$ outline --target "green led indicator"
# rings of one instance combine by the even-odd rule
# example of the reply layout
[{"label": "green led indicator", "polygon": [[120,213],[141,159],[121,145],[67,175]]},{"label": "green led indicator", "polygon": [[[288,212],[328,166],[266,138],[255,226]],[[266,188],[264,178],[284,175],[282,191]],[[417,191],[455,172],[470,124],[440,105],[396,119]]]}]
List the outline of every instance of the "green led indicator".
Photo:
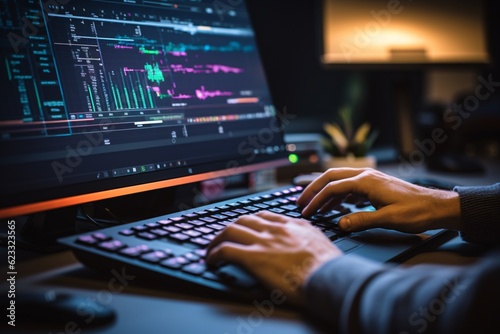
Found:
[{"label": "green led indicator", "polygon": [[291,163],[294,164],[298,162],[299,161],[299,157],[295,154],[290,154],[288,158]]}]

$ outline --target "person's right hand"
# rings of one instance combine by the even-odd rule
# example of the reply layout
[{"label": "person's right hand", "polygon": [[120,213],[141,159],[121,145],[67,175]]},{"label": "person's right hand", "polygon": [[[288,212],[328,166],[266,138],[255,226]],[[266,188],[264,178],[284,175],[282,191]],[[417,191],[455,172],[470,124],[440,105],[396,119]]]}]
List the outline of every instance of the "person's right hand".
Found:
[{"label": "person's right hand", "polygon": [[342,218],[339,223],[341,229],[351,232],[379,227],[397,230],[404,232],[419,233],[427,230],[441,228],[461,230],[460,205],[459,197],[456,192],[421,187],[372,169],[333,168],[328,170],[308,185],[297,201],[297,205],[303,207],[302,215],[308,217],[319,211],[326,212],[335,206],[343,198],[347,195],[352,194],[367,198],[377,210],[373,212],[361,212],[350,214]]}]

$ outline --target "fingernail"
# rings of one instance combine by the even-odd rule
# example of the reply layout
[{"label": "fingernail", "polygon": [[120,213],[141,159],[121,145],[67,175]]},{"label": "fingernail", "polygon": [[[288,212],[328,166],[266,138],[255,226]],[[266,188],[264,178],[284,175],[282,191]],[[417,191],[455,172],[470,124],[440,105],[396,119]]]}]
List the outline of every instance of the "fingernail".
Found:
[{"label": "fingernail", "polygon": [[341,228],[346,231],[349,231],[351,227],[351,223],[352,224],[350,219],[348,218],[343,218],[341,221]]}]

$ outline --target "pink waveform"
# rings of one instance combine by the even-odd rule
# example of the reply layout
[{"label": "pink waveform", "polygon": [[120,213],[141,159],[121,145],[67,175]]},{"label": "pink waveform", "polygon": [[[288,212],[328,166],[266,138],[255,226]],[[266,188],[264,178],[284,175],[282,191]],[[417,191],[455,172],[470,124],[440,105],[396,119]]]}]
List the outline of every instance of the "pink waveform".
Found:
[{"label": "pink waveform", "polygon": [[243,72],[243,69],[239,68],[232,67],[224,65],[211,64],[201,65],[195,65],[192,67],[185,67],[181,64],[173,64],[170,66],[174,73],[175,72],[189,73],[198,74],[203,73],[207,74],[218,73],[231,73],[238,74]]},{"label": "pink waveform", "polygon": [[[193,97],[190,95],[183,94],[175,95],[175,94],[174,90],[167,90],[167,93],[172,96],[172,99],[189,99]],[[175,87],[175,84],[174,85]]]},{"label": "pink waveform", "polygon": [[169,52],[167,53],[173,56],[179,57],[183,56],[187,56],[187,53],[186,52],[178,51],[171,51],[173,52]]},{"label": "pink waveform", "polygon": [[214,91],[206,91],[204,86],[201,86],[201,89],[195,91],[196,95],[197,98],[201,100],[206,100],[204,99],[211,98],[221,96],[229,96],[233,95],[232,92],[226,92],[218,90]]}]

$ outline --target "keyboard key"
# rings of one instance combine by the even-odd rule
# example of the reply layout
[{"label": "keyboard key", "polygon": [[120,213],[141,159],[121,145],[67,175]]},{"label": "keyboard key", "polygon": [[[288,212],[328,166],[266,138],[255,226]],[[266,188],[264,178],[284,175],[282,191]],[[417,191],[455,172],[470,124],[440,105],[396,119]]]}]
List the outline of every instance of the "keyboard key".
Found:
[{"label": "keyboard key", "polygon": [[255,206],[261,209],[265,209],[269,208],[269,205],[267,205],[262,203],[258,203],[253,206]]},{"label": "keyboard key", "polygon": [[142,260],[151,263],[157,263],[164,259],[166,259],[169,255],[168,253],[161,251],[155,251],[143,255],[139,258]]},{"label": "keyboard key", "polygon": [[157,223],[163,226],[170,224],[174,223],[173,222],[172,220],[165,219],[167,220],[161,220],[157,221]]},{"label": "keyboard key", "polygon": [[172,258],[178,262],[178,263],[182,265],[187,264],[190,262],[188,259],[183,256],[179,256]]},{"label": "keyboard key", "polygon": [[253,206],[247,206],[245,207],[244,208],[244,209],[250,211],[250,212],[259,211],[260,209],[260,208]]},{"label": "keyboard key", "polygon": [[184,254],[183,257],[192,262],[200,260],[200,256],[196,254],[192,253],[186,253],[188,254]]},{"label": "keyboard key", "polygon": [[186,223],[177,223],[179,224],[175,224],[175,226],[180,228],[184,230],[187,230],[193,228],[194,226],[190,224]]},{"label": "keyboard key", "polygon": [[128,229],[124,230],[123,230],[118,233],[125,236],[129,236],[134,234],[136,233],[132,230]]},{"label": "keyboard key", "polygon": [[195,228],[195,230],[201,232],[203,234],[208,234],[213,232],[213,229],[211,229],[207,227],[201,226],[203,227],[199,227]]},{"label": "keyboard key", "polygon": [[209,235],[204,235],[201,237],[210,241],[212,241],[215,237],[217,235],[213,234],[207,234]]},{"label": "keyboard key", "polygon": [[233,210],[235,212],[241,214],[247,214],[248,212],[249,211],[239,208],[241,209],[237,209]]},{"label": "keyboard key", "polygon": [[218,208],[210,208],[205,211],[207,211],[211,213],[216,213],[220,211],[220,209]]},{"label": "keyboard key", "polygon": [[184,221],[184,217],[170,217],[169,219],[175,222],[179,222]]},{"label": "keyboard key", "polygon": [[269,211],[280,214],[284,212],[285,212],[285,210],[278,208],[273,208],[269,209]]},{"label": "keyboard key", "polygon": [[189,214],[184,214],[183,217],[191,219],[194,218],[198,217],[198,215],[194,213],[187,213]]},{"label": "keyboard key", "polygon": [[182,233],[194,238],[197,237],[201,236],[203,234],[199,232],[194,230],[186,230],[188,231],[183,231]]},{"label": "keyboard key", "polygon": [[221,281],[221,277],[214,272],[212,271],[205,271],[202,275],[203,278],[214,281]]},{"label": "keyboard key", "polygon": [[198,263],[190,263],[190,264],[183,266],[182,269],[184,272],[189,273],[195,275],[200,275],[204,273],[206,269],[206,267],[204,264]]},{"label": "keyboard key", "polygon": [[111,237],[104,234],[100,232],[96,232],[98,233],[93,233],[92,236],[95,239],[99,241],[106,241],[112,239]]},{"label": "keyboard key", "polygon": [[202,238],[199,237],[195,238],[189,239],[191,240],[189,241],[195,244],[203,247],[208,245],[210,242],[209,240]]},{"label": "keyboard key", "polygon": [[161,229],[154,229],[149,231],[151,232],[149,233],[152,233],[160,237],[162,237],[168,235],[169,233],[168,231]]},{"label": "keyboard key", "polygon": [[125,248],[119,251],[120,254],[130,257],[137,257],[141,255],[150,251],[151,251],[150,248],[145,245],[140,245],[136,246]]},{"label": "keyboard key", "polygon": [[206,224],[206,223],[200,220],[196,219],[197,220],[190,220],[188,223],[195,226],[202,226]]},{"label": "keyboard key", "polygon": [[205,225],[210,228],[219,231],[217,230],[221,230],[225,228],[225,226],[223,225],[218,224],[214,223],[215,224],[211,224]]},{"label": "keyboard key", "polygon": [[168,227],[164,227],[163,229],[169,232],[174,233],[180,232],[182,230],[178,227],[174,226],[166,226]]},{"label": "keyboard key", "polygon": [[202,258],[204,258],[206,255],[206,251],[207,253],[206,249],[197,249],[193,251],[194,253],[198,255]]},{"label": "keyboard key", "polygon": [[169,237],[178,241],[185,241],[189,239],[190,237],[188,235],[181,233],[175,233],[170,235],[169,236]]},{"label": "keyboard key", "polygon": [[168,259],[161,261],[160,264],[162,266],[173,269],[177,269],[181,268],[182,264],[177,261],[176,258],[168,258]]},{"label": "keyboard key", "polygon": [[226,216],[228,216],[224,218],[231,217],[235,217],[240,216],[236,213],[231,211],[225,211],[221,213]]},{"label": "keyboard key", "polygon": [[120,241],[118,240],[111,240],[109,241],[105,241],[98,244],[97,247],[103,250],[113,252],[121,249],[126,247],[127,246]]},{"label": "keyboard key", "polygon": [[141,232],[136,235],[136,236],[142,239],[149,240],[154,240],[158,238],[158,236],[152,233],[148,232]]},{"label": "keyboard key", "polygon": [[284,213],[287,215],[294,218],[299,218],[301,217],[301,213],[297,212],[286,212],[288,213]]},{"label": "keyboard key", "polygon": [[156,223],[149,223],[145,224],[147,227],[152,228],[156,228],[160,226],[160,224],[159,224],[155,222]]},{"label": "keyboard key", "polygon": [[216,215],[211,215],[212,218],[217,219],[224,219],[228,218],[224,215],[220,214],[214,214]]},{"label": "keyboard key", "polygon": [[205,222],[208,223],[216,222],[217,220],[211,217],[202,217],[204,218],[201,218],[199,219]]},{"label": "keyboard key", "polygon": [[298,206],[293,204],[287,204],[289,205],[285,205],[281,206],[281,208],[286,210],[293,211],[298,209]]},{"label": "keyboard key", "polygon": [[131,228],[133,230],[137,232],[147,231],[149,229],[146,226],[142,225],[137,225],[139,226],[135,226]]},{"label": "keyboard key", "polygon": [[98,244],[99,240],[90,235],[85,235],[83,236],[79,236],[81,237],[77,238],[77,242],[81,244],[90,245],[88,246]]}]

